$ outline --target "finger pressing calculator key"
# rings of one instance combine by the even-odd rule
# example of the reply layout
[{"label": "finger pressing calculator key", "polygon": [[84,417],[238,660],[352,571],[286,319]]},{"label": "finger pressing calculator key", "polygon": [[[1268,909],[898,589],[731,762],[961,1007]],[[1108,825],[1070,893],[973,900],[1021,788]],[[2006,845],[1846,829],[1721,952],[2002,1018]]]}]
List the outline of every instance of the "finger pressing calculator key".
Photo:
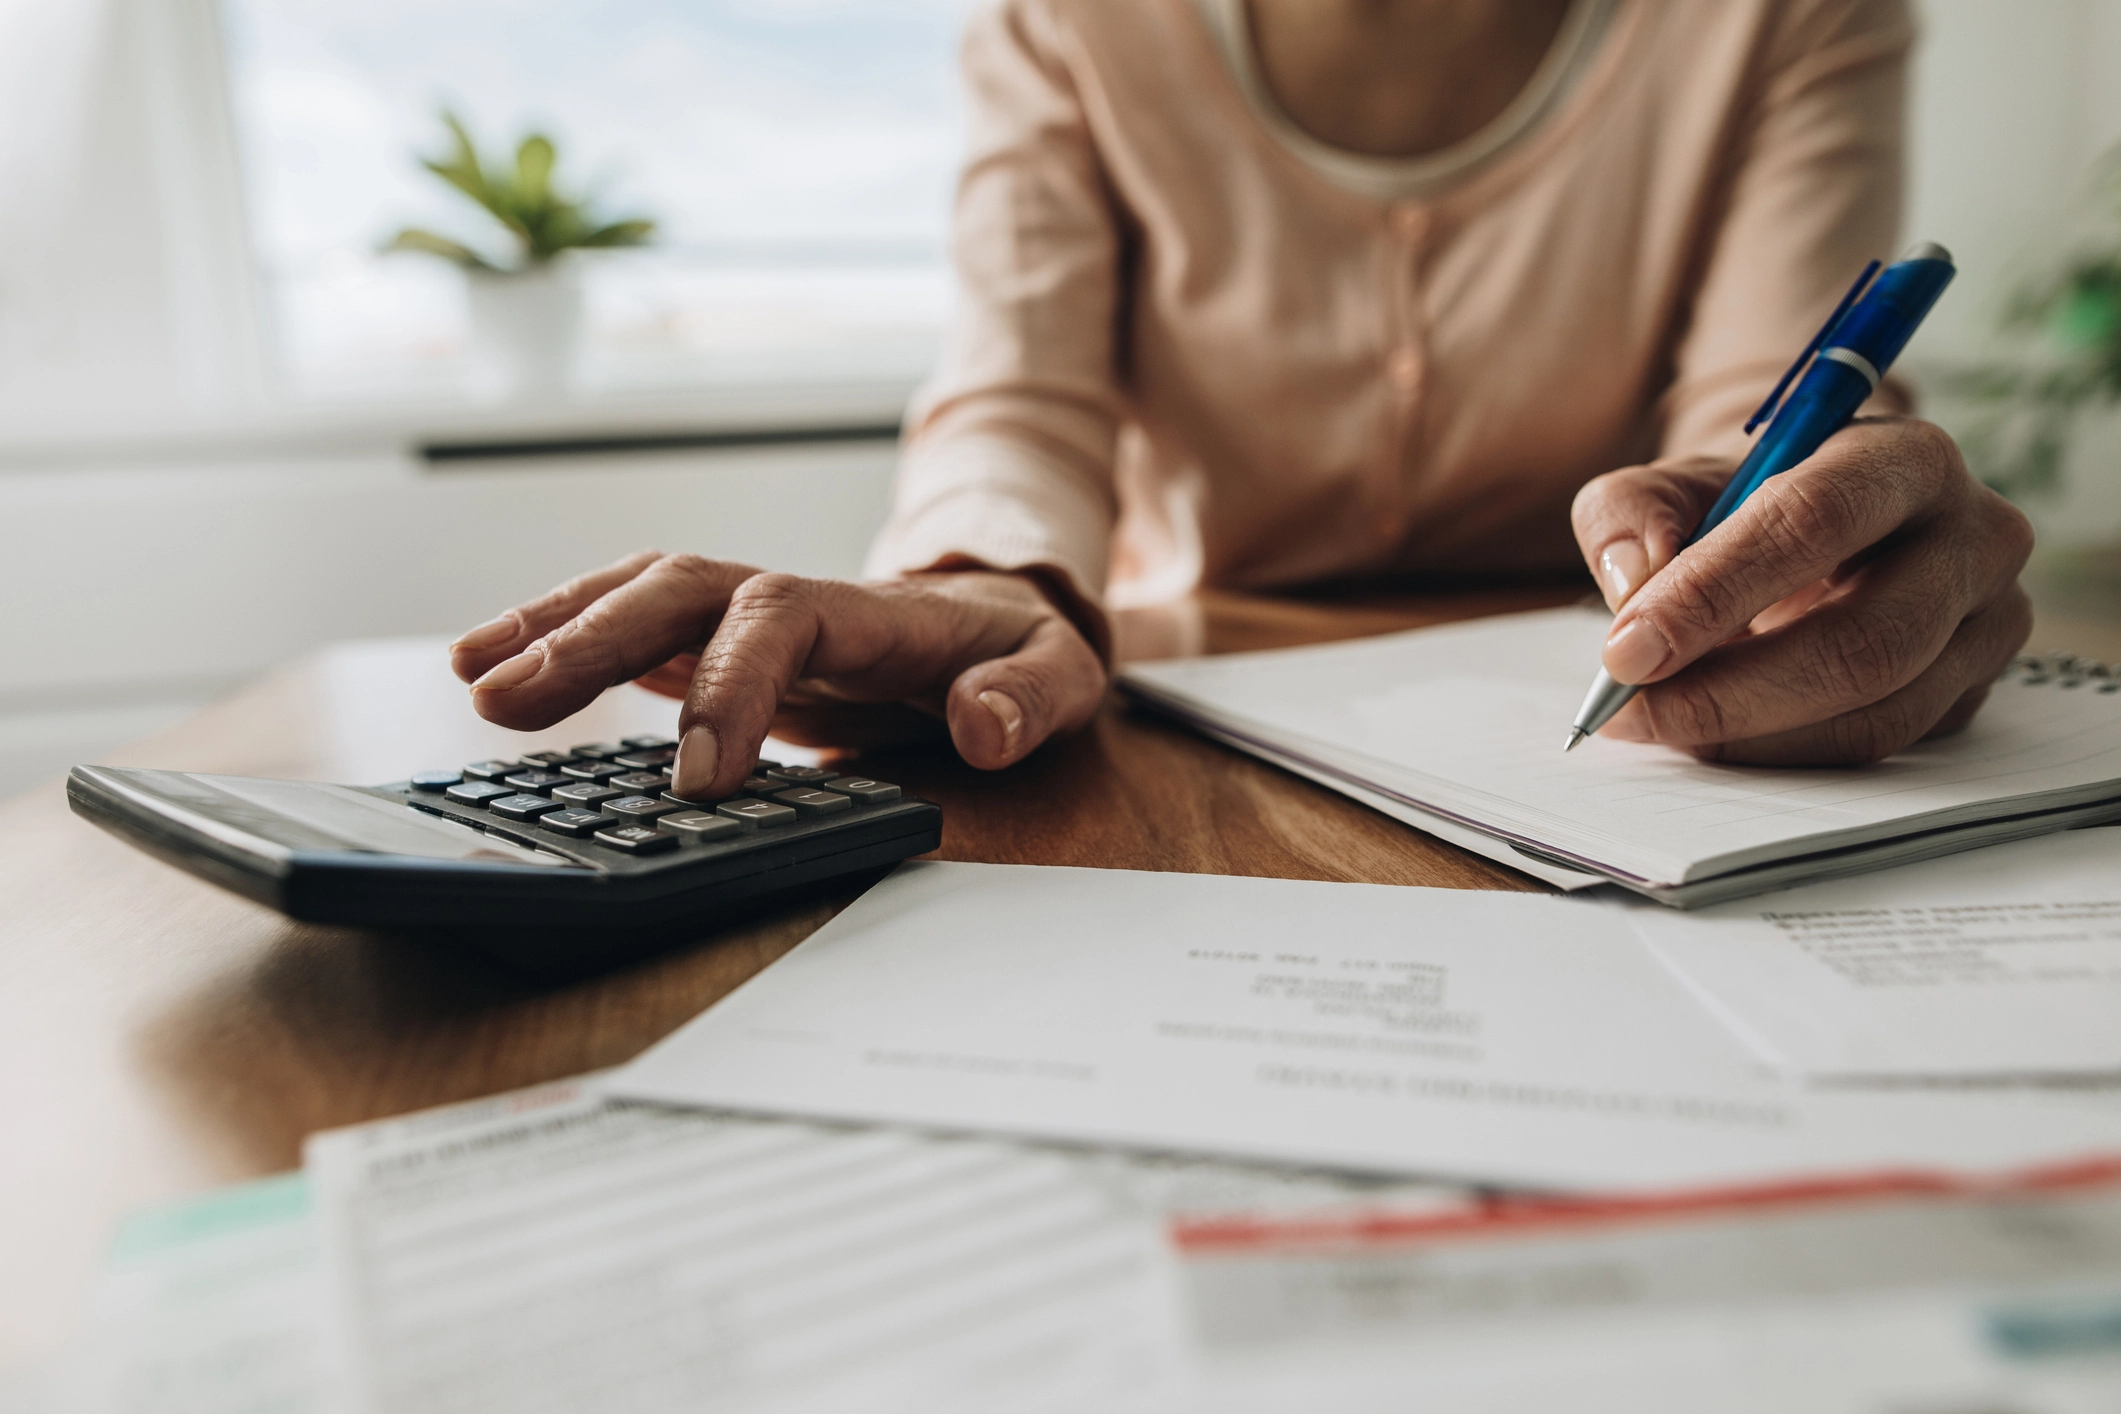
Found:
[{"label": "finger pressing calculator key", "polygon": [[[623,770],[614,758],[669,750],[666,739],[644,738],[595,756],[550,752],[432,771],[387,786],[367,787],[220,778],[189,773],[106,767],[76,767],[68,794],[83,816],[199,876],[307,921],[400,929],[474,945],[539,970],[578,973],[698,938],[734,904],[765,895],[797,894],[841,875],[877,870],[940,844],[940,810],[882,781],[760,761],[740,794],[717,801],[684,801],[668,793],[666,771]],[[582,778],[576,772],[637,780],[639,790]]]}]

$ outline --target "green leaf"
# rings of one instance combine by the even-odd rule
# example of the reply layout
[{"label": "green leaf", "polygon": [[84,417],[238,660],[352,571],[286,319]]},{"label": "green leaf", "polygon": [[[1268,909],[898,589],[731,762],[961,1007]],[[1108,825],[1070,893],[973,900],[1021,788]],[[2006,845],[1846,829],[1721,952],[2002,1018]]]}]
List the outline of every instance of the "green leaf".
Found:
[{"label": "green leaf", "polygon": [[400,231],[380,248],[383,253],[408,252],[422,253],[440,257],[467,269],[498,272],[500,268],[473,249],[452,239],[419,228],[407,228]]},{"label": "green leaf", "polygon": [[422,159],[422,165],[490,209],[491,191],[473,140],[463,123],[453,112],[445,108],[440,115],[452,138],[452,149],[446,157]]},{"label": "green leaf", "polygon": [[556,159],[555,147],[547,137],[534,133],[525,137],[519,146],[516,155],[515,198],[521,208],[542,207],[552,199],[550,181]]},{"label": "green leaf", "polygon": [[583,248],[608,248],[644,246],[652,240],[656,225],[652,219],[636,218],[609,223],[586,233],[576,243]]}]

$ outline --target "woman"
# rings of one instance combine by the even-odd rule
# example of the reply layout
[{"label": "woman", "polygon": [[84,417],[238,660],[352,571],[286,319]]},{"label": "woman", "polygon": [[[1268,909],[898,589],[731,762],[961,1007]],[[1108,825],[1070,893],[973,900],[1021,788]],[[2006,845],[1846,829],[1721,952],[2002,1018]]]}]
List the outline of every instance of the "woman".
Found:
[{"label": "woman", "polygon": [[1675,550],[1743,453],[1742,422],[1867,257],[1889,253],[1898,232],[1904,71],[1912,33],[1901,0],[1005,0],[973,21],[963,50],[973,134],[955,216],[962,313],[947,360],[914,408],[892,516],[859,586],[645,551],[465,634],[453,654],[483,716],[517,728],[545,726],[627,678],[685,698],[676,789],[705,798],[734,792],[770,726],[795,739],[854,742],[847,704],[904,704],[942,716],[967,761],[995,769],[1090,717],[1105,687],[1110,640],[1102,605],[1175,596],[1198,584],[1273,587],[1359,573],[1551,570],[1582,556],[1618,613],[1604,661],[1620,681],[1652,683],[1606,730],[1732,762],[1865,762],[1964,723],[2030,627],[2017,576],[2031,545],[2024,519],[1969,477],[1948,437],[1910,418],[1898,387],[1675,564]]}]

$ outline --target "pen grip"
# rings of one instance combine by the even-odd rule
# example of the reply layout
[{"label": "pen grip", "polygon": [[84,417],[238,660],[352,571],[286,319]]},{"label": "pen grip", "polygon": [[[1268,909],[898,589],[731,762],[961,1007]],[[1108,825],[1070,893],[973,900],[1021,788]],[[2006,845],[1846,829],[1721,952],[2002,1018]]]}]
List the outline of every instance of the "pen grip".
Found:
[{"label": "pen grip", "polygon": [[1685,545],[1698,543],[1727,519],[1768,479],[1801,463],[1850,420],[1873,390],[1867,379],[1847,365],[1827,359],[1816,361],[1772,420]]}]

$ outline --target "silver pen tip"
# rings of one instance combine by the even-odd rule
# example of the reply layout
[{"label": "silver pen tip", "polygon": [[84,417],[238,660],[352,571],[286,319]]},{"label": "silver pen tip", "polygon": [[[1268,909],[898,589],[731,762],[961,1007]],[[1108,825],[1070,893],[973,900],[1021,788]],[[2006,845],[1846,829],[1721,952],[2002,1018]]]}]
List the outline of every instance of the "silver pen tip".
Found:
[{"label": "silver pen tip", "polygon": [[1572,728],[1564,748],[1565,754],[1573,750],[1588,734],[1579,728]]}]

